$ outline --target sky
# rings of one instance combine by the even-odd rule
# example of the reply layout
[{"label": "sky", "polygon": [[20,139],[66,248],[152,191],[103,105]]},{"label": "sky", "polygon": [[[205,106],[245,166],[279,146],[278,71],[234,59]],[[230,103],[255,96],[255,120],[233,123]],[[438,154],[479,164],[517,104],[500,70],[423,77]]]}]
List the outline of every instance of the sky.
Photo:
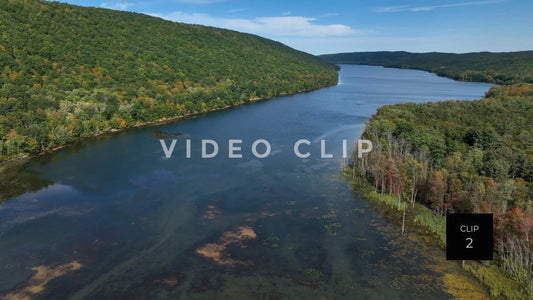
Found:
[{"label": "sky", "polygon": [[143,13],[178,22],[213,26],[254,34],[281,42],[293,48],[317,55],[342,52],[373,51],[448,52],[459,53],[483,51],[499,52],[510,51],[533,50],[533,0],[357,0],[327,1],[315,0],[299,1],[277,0],[260,1],[238,0],[59,0],[71,4],[106,8]]}]

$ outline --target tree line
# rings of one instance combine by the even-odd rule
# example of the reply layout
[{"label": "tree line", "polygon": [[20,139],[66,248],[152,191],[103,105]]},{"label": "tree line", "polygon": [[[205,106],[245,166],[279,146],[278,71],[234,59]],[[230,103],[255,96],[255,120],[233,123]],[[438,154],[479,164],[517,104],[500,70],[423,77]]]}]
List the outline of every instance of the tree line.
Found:
[{"label": "tree line", "polygon": [[381,51],[379,52],[361,52],[330,54],[319,56],[328,61],[335,63],[373,65],[400,68],[425,70],[441,76],[464,81],[487,82],[501,84],[533,83],[533,51],[506,52],[502,53],[480,52],[460,54],[435,52],[427,53],[411,53],[403,51],[390,52],[388,51]]}]

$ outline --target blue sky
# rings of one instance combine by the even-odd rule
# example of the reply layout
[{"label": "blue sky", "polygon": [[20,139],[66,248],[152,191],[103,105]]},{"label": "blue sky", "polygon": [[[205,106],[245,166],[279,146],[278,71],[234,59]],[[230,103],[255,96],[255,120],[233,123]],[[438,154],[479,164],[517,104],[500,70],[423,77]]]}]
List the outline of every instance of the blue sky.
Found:
[{"label": "blue sky", "polygon": [[395,0],[297,1],[269,0],[265,1],[219,0],[60,0],[73,4],[139,12],[156,16],[173,21],[214,26],[255,34],[282,42],[294,48],[314,54],[361,51],[400,50],[415,52],[428,52],[432,51],[461,53],[479,51],[508,51],[533,50],[533,0]]}]

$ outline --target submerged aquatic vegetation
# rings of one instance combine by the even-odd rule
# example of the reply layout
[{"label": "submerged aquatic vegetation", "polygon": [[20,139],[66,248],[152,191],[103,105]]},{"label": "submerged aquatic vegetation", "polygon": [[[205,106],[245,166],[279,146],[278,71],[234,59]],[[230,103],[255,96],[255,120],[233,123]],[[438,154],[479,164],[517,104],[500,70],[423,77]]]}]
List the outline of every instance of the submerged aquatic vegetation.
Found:
[{"label": "submerged aquatic vegetation", "polygon": [[242,261],[231,259],[229,254],[225,252],[226,248],[231,244],[235,243],[239,243],[243,249],[245,247],[243,243],[244,240],[255,239],[257,236],[253,229],[247,226],[239,226],[235,231],[231,231],[225,232],[223,234],[216,243],[209,243],[197,249],[196,252],[201,255],[214,261],[215,263],[223,265],[231,265],[240,264],[245,265],[252,264],[252,262],[246,261]]},{"label": "submerged aquatic vegetation", "polygon": [[26,282],[19,288],[12,292],[6,295],[4,299],[10,300],[14,300],[31,299],[39,295],[46,289],[46,285],[52,280],[59,277],[63,276],[68,273],[79,269],[83,267],[83,265],[76,261],[66,264],[60,265],[56,267],[45,266],[43,265],[31,268],[37,272]]}]

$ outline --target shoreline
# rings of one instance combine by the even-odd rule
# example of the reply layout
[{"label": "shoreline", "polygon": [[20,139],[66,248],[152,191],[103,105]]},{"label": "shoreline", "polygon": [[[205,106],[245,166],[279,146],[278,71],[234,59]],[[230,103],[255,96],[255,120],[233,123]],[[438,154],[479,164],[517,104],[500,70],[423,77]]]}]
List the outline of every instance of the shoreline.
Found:
[{"label": "shoreline", "polygon": [[[413,206],[403,201],[402,206],[398,208],[398,201],[396,195],[381,194],[376,192],[373,186],[364,180],[351,178],[352,172],[346,167],[343,171],[343,176],[347,179],[355,193],[359,194],[361,198],[369,203],[374,211],[382,215],[383,219],[387,222],[405,230],[397,239],[416,240],[424,246],[441,251],[445,251],[445,245],[437,227],[443,224],[432,224],[434,225],[421,222],[416,218],[424,214],[427,209],[418,203]],[[435,260],[435,264],[428,265],[427,268],[440,273],[443,287],[454,298],[463,298],[470,297],[474,299],[486,299],[492,296],[489,288],[469,271],[455,262],[451,261],[447,261],[444,257],[438,256],[430,256]],[[402,225],[402,219],[404,212],[404,208],[406,213],[405,218],[405,223]]]},{"label": "shoreline", "polygon": [[[373,210],[382,213],[385,221],[400,227],[406,226],[405,234],[413,234],[428,246],[437,248],[445,252],[446,246],[446,225],[445,217],[434,215],[430,209],[419,203],[417,203],[413,206],[406,202],[401,201],[401,208],[398,207],[398,199],[396,195],[382,194],[376,191],[373,185],[364,179],[352,177],[352,171],[348,166],[341,169],[342,174],[352,187],[353,191],[361,196],[361,198],[371,204]],[[466,260],[461,263],[460,268],[469,275],[470,278],[483,287],[484,292],[493,299],[528,299],[528,295],[517,282],[512,279],[493,261]],[[447,290],[454,296],[462,298],[468,295],[459,294],[463,291],[468,293],[469,289],[465,289],[464,286],[469,285],[473,287],[471,283],[464,282],[462,288],[457,286],[460,283],[445,278]],[[402,225],[402,219],[405,210],[405,223]],[[459,261],[455,262],[449,261],[459,265]],[[436,258],[442,260],[441,256]]]},{"label": "shoreline", "polygon": [[56,151],[73,145],[77,143],[101,136],[113,134],[119,132],[124,132],[128,130],[145,127],[163,125],[191,119],[212,113],[219,112],[265,101],[279,97],[294,95],[315,91],[321,89],[331,87],[338,85],[338,79],[337,82],[333,84],[323,86],[318,88],[306,90],[302,90],[292,93],[281,93],[275,96],[267,98],[256,97],[249,100],[234,105],[230,105],[206,111],[189,113],[184,115],[174,116],[168,118],[164,117],[154,121],[137,123],[123,128],[112,128],[108,131],[98,133],[88,136],[79,138],[72,142],[41,151],[36,153],[17,156],[0,161],[0,174],[4,170],[7,164],[25,159],[30,159],[55,152]]},{"label": "shoreline", "polygon": [[[472,294],[477,290],[475,285],[480,285],[486,295],[481,298],[489,296],[493,299],[527,299],[527,295],[524,295],[520,288],[514,281],[510,279],[493,263],[489,261],[475,261],[473,260],[460,262],[448,261],[441,257],[435,257],[436,260],[449,262],[458,266],[469,278],[472,282],[457,282],[457,280],[450,280],[447,276],[453,276],[450,274],[444,274],[443,282],[449,293],[456,297],[462,298]],[[445,251],[445,220],[443,216],[440,220],[428,220],[423,218],[425,214],[432,213],[428,208],[418,203],[412,206],[402,201],[406,208],[405,230],[406,236],[415,235],[425,245]],[[342,170],[344,176],[352,186],[354,192],[360,195],[362,199],[371,204],[373,210],[382,213],[384,220],[397,226],[402,227],[403,206],[399,210],[397,205],[398,201],[396,195],[381,194],[375,191],[374,186],[363,180],[359,179],[352,179],[352,171],[347,171],[348,167]],[[505,288],[514,286],[514,290],[510,291]]]}]

